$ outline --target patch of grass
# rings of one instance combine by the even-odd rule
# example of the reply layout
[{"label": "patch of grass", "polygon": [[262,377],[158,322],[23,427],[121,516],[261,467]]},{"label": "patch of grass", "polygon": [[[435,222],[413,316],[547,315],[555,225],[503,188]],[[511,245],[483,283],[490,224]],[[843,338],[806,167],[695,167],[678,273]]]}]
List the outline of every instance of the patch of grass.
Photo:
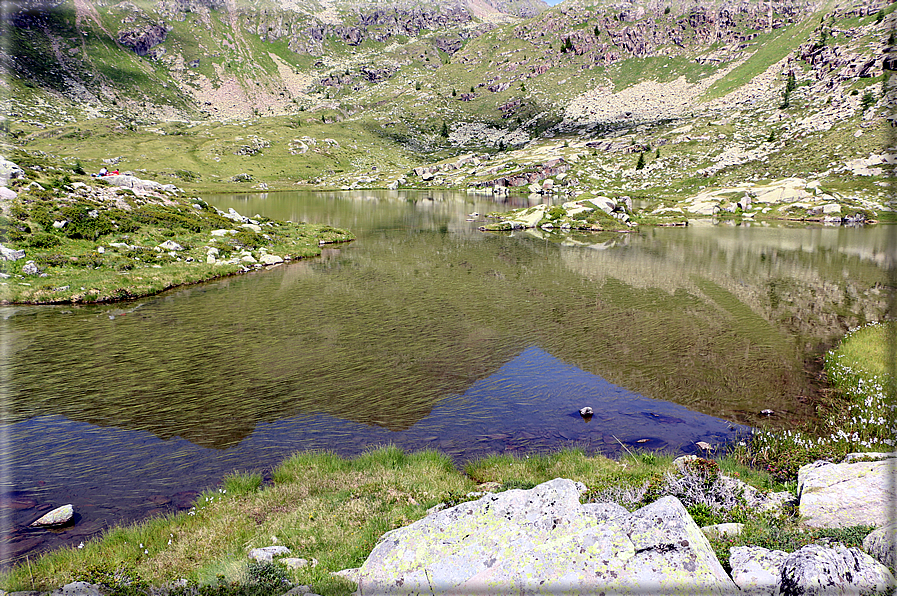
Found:
[{"label": "patch of grass", "polygon": [[895,398],[897,394],[897,384],[893,375],[893,342],[895,322],[870,324],[845,336],[839,347],[826,354],[825,370],[835,390],[828,404],[822,404],[821,429],[813,435],[797,430],[760,430],[748,439],[734,446],[729,454],[734,462],[767,472],[773,481],[783,483],[794,482],[800,466],[819,460],[840,461],[847,453],[867,451],[889,451],[893,449],[897,428]]}]

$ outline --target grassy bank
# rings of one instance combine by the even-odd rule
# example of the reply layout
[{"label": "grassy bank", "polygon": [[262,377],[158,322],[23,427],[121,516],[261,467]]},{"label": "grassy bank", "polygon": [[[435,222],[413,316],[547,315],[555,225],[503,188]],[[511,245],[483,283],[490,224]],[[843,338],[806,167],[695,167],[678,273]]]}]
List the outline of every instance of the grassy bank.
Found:
[{"label": "grassy bank", "polygon": [[[350,594],[355,585],[331,572],[360,566],[383,533],[426,516],[427,509],[441,503],[451,505],[471,498],[469,491],[526,488],[559,476],[580,481],[590,487],[583,500],[601,502],[614,500],[633,510],[667,493],[679,496],[699,525],[732,521],[746,523],[745,541],[779,548],[802,545],[829,534],[858,546],[868,527],[834,532],[802,532],[791,510],[773,514],[750,511],[733,491],[727,492],[718,481],[720,472],[743,479],[763,490],[782,489],[768,474],[753,471],[729,457],[717,462],[700,459],[680,472],[672,464],[672,456],[634,452],[618,460],[587,456],[577,451],[526,457],[494,456],[468,464],[463,472],[456,470],[447,457],[431,450],[408,455],[394,447],[382,447],[352,460],[325,453],[297,453],[273,471],[271,484],[263,485],[260,474],[234,474],[219,487],[202,495],[191,510],[112,530],[101,538],[78,547],[62,549],[19,564],[4,575],[0,584],[6,590],[49,590],[77,579],[103,584],[115,594],[143,594],[152,586],[169,585],[175,580],[187,579],[184,589],[194,589],[203,594],[277,594],[281,580],[308,585],[318,594]],[[280,565],[248,563],[248,550],[273,544],[288,546],[292,556],[317,561],[317,566],[290,570]],[[721,560],[727,561],[729,542],[715,541]]]},{"label": "grassy bank", "polygon": [[11,183],[18,196],[0,201],[0,242],[8,248],[24,251],[24,257],[11,261],[0,261],[0,302],[10,303],[102,302],[152,295],[173,287],[199,282],[281,262],[320,255],[320,244],[352,240],[352,233],[325,225],[276,221],[256,216],[251,219],[221,212],[197,197],[186,197],[175,189],[124,188],[110,184],[111,179],[91,178],[82,171],[45,164],[26,166],[26,176]]},{"label": "grassy bank", "polygon": [[896,323],[892,321],[883,323],[872,323],[848,333],[837,348],[828,352],[825,357],[825,372],[831,387],[825,403],[819,404],[821,425],[816,430],[762,431],[755,434],[750,442],[736,448],[734,455],[746,464],[766,471],[778,480],[793,478],[801,465],[820,459],[839,461],[846,453],[872,451],[893,452],[897,433],[897,383],[894,376],[894,352]]}]

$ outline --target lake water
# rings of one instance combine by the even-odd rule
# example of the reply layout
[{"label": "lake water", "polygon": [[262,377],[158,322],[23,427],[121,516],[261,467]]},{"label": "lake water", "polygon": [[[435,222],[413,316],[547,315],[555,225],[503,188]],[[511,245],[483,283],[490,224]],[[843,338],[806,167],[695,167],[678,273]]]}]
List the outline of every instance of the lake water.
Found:
[{"label": "lake water", "polygon": [[[207,197],[217,207],[275,218],[329,223],[356,232],[356,242],[328,247],[319,258],[171,291],[157,297],[106,306],[2,307],[2,482],[0,559],[5,562],[48,548],[78,544],[114,524],[189,507],[197,494],[234,470],[268,471],[296,449],[328,449],[350,456],[382,443],[444,450],[458,462],[492,453],[543,451],[571,446],[614,456],[622,447],[692,453],[698,440],[719,444],[732,439],[740,425],[772,424],[788,428],[812,419],[820,355],[850,327],[882,317],[886,304],[889,229],[712,224],[604,234],[481,233],[482,213],[527,205],[525,197],[502,203],[457,193],[407,193],[382,191],[252,195]],[[62,530],[30,530],[25,526],[48,509],[74,503],[77,523]],[[595,416],[587,422],[576,413],[583,406],[594,407]]]}]

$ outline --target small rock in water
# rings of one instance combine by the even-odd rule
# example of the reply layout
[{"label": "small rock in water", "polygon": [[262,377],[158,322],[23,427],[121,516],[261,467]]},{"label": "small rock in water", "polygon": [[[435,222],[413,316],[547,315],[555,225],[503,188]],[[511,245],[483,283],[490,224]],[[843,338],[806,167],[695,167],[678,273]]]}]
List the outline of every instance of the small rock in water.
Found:
[{"label": "small rock in water", "polygon": [[72,504],[68,504],[57,508],[49,512],[31,524],[31,526],[39,527],[42,526],[55,526],[64,524],[68,522],[72,519],[74,513]]},{"label": "small rock in water", "polygon": [[592,408],[590,407],[584,407],[579,410],[580,415],[584,417],[592,416],[594,412]]}]

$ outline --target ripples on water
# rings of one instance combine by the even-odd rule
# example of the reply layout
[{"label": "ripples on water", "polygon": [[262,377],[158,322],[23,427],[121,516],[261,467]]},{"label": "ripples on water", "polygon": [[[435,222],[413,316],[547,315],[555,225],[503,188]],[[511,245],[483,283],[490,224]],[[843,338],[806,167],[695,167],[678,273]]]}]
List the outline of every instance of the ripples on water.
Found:
[{"label": "ripples on water", "polygon": [[[357,242],[327,249],[321,258],[189,288],[130,303],[87,307],[11,307],[2,309],[7,388],[4,434],[4,561],[42,547],[77,543],[110,525],[188,506],[197,493],[233,470],[268,470],[296,449],[331,449],[348,456],[389,441],[411,449],[435,446],[459,462],[490,453],[557,449],[566,445],[614,455],[622,442],[633,447],[690,452],[696,440],[719,443],[733,436],[728,422],[753,425],[761,408],[775,409],[779,425],[792,425],[812,415],[804,401],[815,390],[803,364],[849,325],[877,318],[885,306],[875,286],[883,282],[888,251],[880,231],[710,227],[647,230],[637,235],[482,234],[466,215],[509,207],[452,194],[326,193],[210,198],[220,208],[284,219],[324,222],[354,230]],[[42,510],[72,502],[81,519],[63,532],[23,530]],[[575,412],[585,404],[597,411],[588,424]]]}]

